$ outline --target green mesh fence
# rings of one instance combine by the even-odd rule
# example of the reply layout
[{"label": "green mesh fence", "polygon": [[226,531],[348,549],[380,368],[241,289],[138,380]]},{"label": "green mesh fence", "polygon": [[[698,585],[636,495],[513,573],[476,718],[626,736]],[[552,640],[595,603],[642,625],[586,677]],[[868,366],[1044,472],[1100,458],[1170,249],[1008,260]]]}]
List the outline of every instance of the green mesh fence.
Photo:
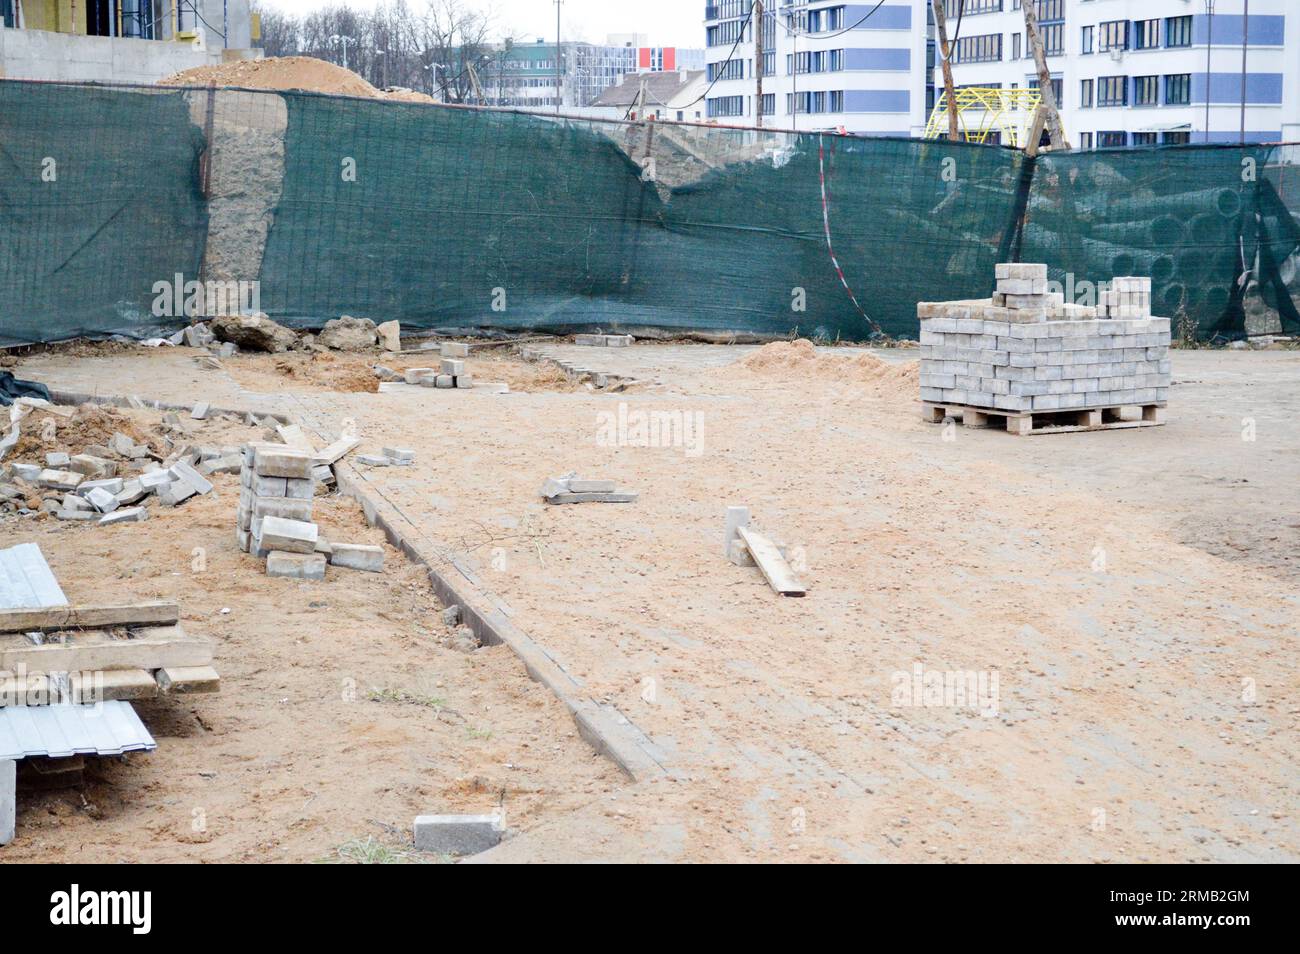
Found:
[{"label": "green mesh fence", "polygon": [[[879,333],[914,338],[916,302],[988,295],[998,260],[1044,261],[1070,299],[1087,303],[1097,284],[1128,273],[1152,276],[1156,310],[1203,337],[1297,331],[1297,157],[1290,147],[1179,147],[1043,155],[1036,160],[996,147],[664,124],[622,123],[288,93],[195,89],[93,88],[0,81],[0,337],[7,342],[176,327],[185,316],[157,318],[155,286],[176,276],[255,287],[254,305],[281,321],[306,327],[346,313],[421,328],[710,330],[865,339]],[[60,157],[58,189],[47,189],[38,174],[44,156]]]},{"label": "green mesh fence", "polygon": [[197,279],[206,228],[206,208],[200,188],[199,157],[204,145],[202,130],[191,123],[188,105],[182,93],[135,92],[46,84],[0,82],[0,345],[52,340],[105,332],[147,333],[161,324],[152,314],[153,284],[181,273]]}]

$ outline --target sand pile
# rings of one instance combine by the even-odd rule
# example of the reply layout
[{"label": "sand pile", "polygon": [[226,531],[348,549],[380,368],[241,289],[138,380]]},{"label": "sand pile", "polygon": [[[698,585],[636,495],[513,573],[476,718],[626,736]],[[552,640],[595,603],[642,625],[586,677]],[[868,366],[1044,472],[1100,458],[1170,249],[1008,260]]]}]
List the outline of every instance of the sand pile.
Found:
[{"label": "sand pile", "polygon": [[777,378],[789,377],[795,374],[804,379],[840,382],[851,385],[870,385],[877,391],[913,396],[918,385],[918,363],[913,361],[901,363],[889,362],[867,353],[845,354],[819,350],[807,338],[768,344],[722,370],[728,372]]},{"label": "sand pile", "polygon": [[432,97],[409,90],[396,90],[390,93],[377,89],[359,75],[323,60],[302,55],[258,60],[240,61],[212,66],[197,67],[177,73],[160,81],[160,85],[180,86],[189,85],[205,86],[209,84],[257,89],[282,90],[301,90],[339,95],[413,102],[436,102]]},{"label": "sand pile", "polygon": [[106,447],[115,433],[121,432],[138,444],[151,444],[151,439],[129,416],[115,408],[87,403],[80,405],[70,417],[39,409],[34,410],[22,418],[20,426],[21,436],[11,455],[12,460],[41,460],[46,452],[62,451],[74,455],[83,453],[91,446]]}]

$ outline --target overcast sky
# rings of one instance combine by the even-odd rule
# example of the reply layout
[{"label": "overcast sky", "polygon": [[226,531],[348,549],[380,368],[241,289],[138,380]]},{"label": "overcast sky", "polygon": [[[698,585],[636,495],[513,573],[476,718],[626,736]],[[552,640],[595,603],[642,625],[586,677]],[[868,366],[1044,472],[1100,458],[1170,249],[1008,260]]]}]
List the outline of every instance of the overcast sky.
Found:
[{"label": "overcast sky", "polygon": [[[562,7],[562,35],[564,39],[581,39],[600,42],[610,33],[647,33],[651,45],[662,46],[702,47],[704,43],[703,16],[705,0],[564,0]],[[493,11],[501,32],[523,39],[553,38],[555,33],[555,6],[552,0],[459,0],[468,7]],[[300,14],[332,4],[332,0],[260,0],[262,5]],[[361,8],[373,8],[380,0],[345,0],[346,5]],[[408,0],[410,6],[419,10],[424,0]]]}]

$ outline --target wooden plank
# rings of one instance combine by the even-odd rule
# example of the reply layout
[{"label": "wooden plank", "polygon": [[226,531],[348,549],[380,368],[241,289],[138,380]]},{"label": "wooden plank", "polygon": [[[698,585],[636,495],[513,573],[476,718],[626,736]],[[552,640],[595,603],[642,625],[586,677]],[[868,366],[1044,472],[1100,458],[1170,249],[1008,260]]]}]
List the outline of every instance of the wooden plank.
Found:
[{"label": "wooden plank", "polygon": [[784,596],[799,597],[806,595],[806,590],[796,577],[774,543],[766,537],[744,526],[737,528],[737,532],[741,537],[750,553],[774,591]]},{"label": "wooden plank", "polygon": [[210,666],[200,666],[198,667],[171,667],[160,669],[156,674],[157,687],[165,693],[190,693],[217,692],[220,688],[220,677],[216,670]]},{"label": "wooden plank", "polygon": [[158,697],[161,690],[152,672],[142,669],[125,669],[93,672],[76,672],[69,674],[74,699],[83,704],[103,701],[132,700]]},{"label": "wooden plank", "polygon": [[188,636],[180,625],[156,627],[144,627],[138,630],[135,638],[116,637],[103,630],[78,631],[65,633],[62,641],[33,645],[21,636],[0,637],[0,670],[17,671],[20,665],[30,672],[62,672],[133,669],[156,669],[175,666],[205,666],[212,661],[212,644],[206,640]]},{"label": "wooden plank", "polygon": [[143,602],[134,604],[103,604],[33,608],[0,609],[0,633],[106,628],[124,625],[171,625],[179,620],[179,606],[174,602]]}]

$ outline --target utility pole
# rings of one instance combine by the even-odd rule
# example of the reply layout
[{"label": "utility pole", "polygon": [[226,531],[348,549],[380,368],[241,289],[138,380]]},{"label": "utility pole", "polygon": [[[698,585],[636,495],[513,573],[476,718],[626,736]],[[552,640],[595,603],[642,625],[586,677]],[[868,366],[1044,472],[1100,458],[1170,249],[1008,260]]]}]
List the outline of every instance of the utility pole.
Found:
[{"label": "utility pole", "polygon": [[1036,65],[1042,102],[1047,110],[1046,122],[1052,149],[1069,148],[1064,135],[1049,69],[1039,27],[1036,8],[1036,0],[1023,0],[1022,5],[1026,26],[1027,37]]},{"label": "utility pole", "polygon": [[[1242,51],[1241,80],[1240,133],[1240,143],[1245,145],[1246,123],[1247,77],[1247,44],[1249,17],[1249,0],[1244,0]],[[1210,81],[1207,69],[1207,95]]]},{"label": "utility pole", "polygon": [[561,113],[563,94],[561,59],[562,55],[561,48],[561,5],[564,0],[554,0],[556,8],[556,54],[555,67],[557,98],[556,109],[557,116]]},{"label": "utility pole", "polygon": [[763,106],[764,50],[764,9],[762,0],[755,0],[754,9],[756,15],[755,28],[755,55],[756,97],[755,106],[756,126],[762,128],[764,115]]},{"label": "utility pole", "polygon": [[931,0],[936,29],[942,69],[949,127],[948,135],[949,141],[956,141],[959,137],[957,105],[955,101],[955,90],[951,66],[951,52],[946,26],[945,0]]}]

